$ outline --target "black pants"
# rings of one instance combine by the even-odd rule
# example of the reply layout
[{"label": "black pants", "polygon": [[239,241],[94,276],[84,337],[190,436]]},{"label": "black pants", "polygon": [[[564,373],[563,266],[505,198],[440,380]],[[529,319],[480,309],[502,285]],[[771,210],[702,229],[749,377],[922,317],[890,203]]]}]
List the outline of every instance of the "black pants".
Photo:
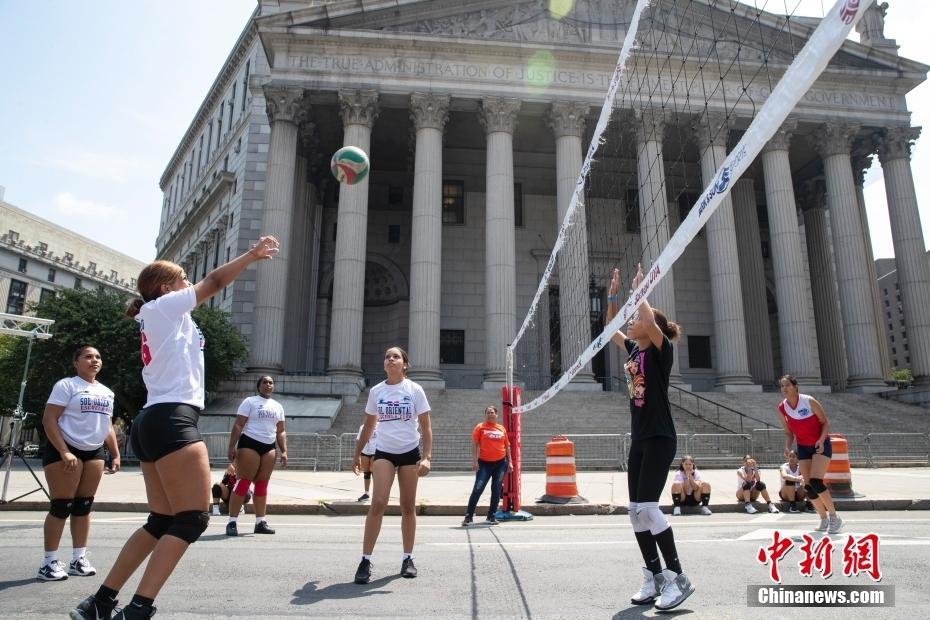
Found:
[{"label": "black pants", "polygon": [[656,436],[632,441],[628,461],[628,486],[630,501],[638,503],[649,502],[658,502],[668,477],[670,466],[674,459],[677,447],[677,437]]}]

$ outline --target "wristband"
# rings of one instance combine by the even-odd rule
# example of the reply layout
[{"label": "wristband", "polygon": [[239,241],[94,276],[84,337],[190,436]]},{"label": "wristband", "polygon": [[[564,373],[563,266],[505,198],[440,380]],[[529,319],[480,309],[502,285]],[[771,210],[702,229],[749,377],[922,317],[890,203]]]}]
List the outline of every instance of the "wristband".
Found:
[{"label": "wristband", "polygon": [[608,295],[607,298],[608,302],[611,302],[618,303],[618,296],[616,295]]}]

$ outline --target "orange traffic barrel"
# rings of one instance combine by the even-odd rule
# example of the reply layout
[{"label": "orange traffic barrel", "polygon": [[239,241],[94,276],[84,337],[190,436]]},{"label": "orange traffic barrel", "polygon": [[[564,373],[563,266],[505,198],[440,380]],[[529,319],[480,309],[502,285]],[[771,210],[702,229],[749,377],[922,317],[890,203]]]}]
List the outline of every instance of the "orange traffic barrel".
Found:
[{"label": "orange traffic barrel", "polygon": [[577,487],[574,444],[567,438],[563,436],[552,437],[546,446],[546,494],[536,501],[561,504],[570,503],[584,503],[588,501],[579,495]]},{"label": "orange traffic barrel", "polygon": [[824,478],[825,483],[830,491],[831,497],[838,499],[854,499],[856,495],[852,488],[852,481],[847,439],[843,435],[829,434],[832,447],[832,456]]}]

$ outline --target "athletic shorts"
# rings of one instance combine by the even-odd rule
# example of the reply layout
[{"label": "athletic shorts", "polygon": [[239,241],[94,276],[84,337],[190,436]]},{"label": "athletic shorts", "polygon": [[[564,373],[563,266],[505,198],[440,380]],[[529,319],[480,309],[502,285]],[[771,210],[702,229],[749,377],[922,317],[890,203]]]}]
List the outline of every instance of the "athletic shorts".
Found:
[{"label": "athletic shorts", "polygon": [[202,437],[197,426],[200,410],[190,405],[181,403],[159,403],[146,408],[139,412],[132,424],[130,439],[132,450],[141,462],[154,462],[167,455],[188,445],[203,441]]},{"label": "athletic shorts", "polygon": [[[798,460],[811,460],[815,454],[817,454],[815,445],[808,446],[799,444],[797,447]],[[832,445],[829,437],[824,440],[822,456],[832,457]]]},{"label": "athletic shorts", "polygon": [[757,491],[761,492],[767,488],[764,482],[760,481],[753,486],[752,482],[743,482],[741,486],[742,490],[748,490],[752,489],[753,491]]},{"label": "athletic shorts", "polygon": [[261,456],[275,449],[275,442],[263,443],[242,433],[237,443],[237,449],[241,449],[245,448],[250,449],[256,452]]},{"label": "athletic shorts", "polygon": [[371,459],[372,458],[375,456],[372,452],[372,454],[362,452],[361,455],[361,456],[366,457]]},{"label": "athletic shorts", "polygon": [[[77,459],[83,462],[91,460],[105,460],[105,454],[103,445],[96,449],[90,450],[80,450],[66,443],[67,451],[72,453]],[[51,442],[47,442],[45,448],[42,459],[43,467],[56,462],[63,460],[61,455]]]},{"label": "athletic shorts", "polygon": [[[685,506],[698,506],[701,502],[695,498],[694,493],[686,495],[682,505]],[[678,494],[679,498],[681,494]]]},{"label": "athletic shorts", "polygon": [[385,459],[392,463],[395,467],[399,467],[411,465],[416,465],[421,458],[419,447],[405,453],[399,454],[390,453],[376,450],[374,457],[374,460]]}]

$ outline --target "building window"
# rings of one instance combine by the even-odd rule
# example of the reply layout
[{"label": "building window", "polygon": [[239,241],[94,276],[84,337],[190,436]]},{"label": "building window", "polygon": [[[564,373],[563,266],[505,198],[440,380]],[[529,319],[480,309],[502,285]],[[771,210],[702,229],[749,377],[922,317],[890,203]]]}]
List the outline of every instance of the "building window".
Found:
[{"label": "building window", "polygon": [[55,282],[56,275],[57,271],[53,268],[49,268],[47,278],[48,282]]},{"label": "building window", "polygon": [[887,288],[883,288],[883,293],[886,297],[888,294],[888,290]]},{"label": "building window", "polygon": [[890,340],[893,344],[895,341],[895,337],[892,333],[892,335],[890,335]]},{"label": "building window", "polygon": [[442,220],[443,224],[464,224],[464,181],[447,181],[443,181],[442,194]]},{"label": "building window", "polygon": [[712,366],[710,340],[709,336],[693,336],[688,336],[689,362],[689,367],[693,369],[698,368],[710,369]]},{"label": "building window", "polygon": [[250,66],[250,61],[247,61],[245,67],[243,82],[242,94],[241,105],[241,111],[245,112],[246,106],[246,98],[248,89],[248,85]]},{"label": "building window", "polygon": [[388,243],[395,244],[400,243],[400,225],[396,224],[390,224],[388,227]]},{"label": "building window", "polygon": [[82,287],[82,282],[81,278],[75,278],[73,289],[81,289]]},{"label": "building window", "polygon": [[18,280],[12,279],[10,285],[8,296],[6,313],[21,315],[23,312],[27,288],[27,283]]},{"label": "building window", "polygon": [[27,259],[23,258],[19,258],[18,269],[19,273],[26,273],[27,269],[27,263],[28,265]]},{"label": "building window", "polygon": [[903,345],[904,351],[909,351],[909,348],[908,343],[904,343]]},{"label": "building window", "polygon": [[884,300],[884,301],[886,308],[889,307],[890,307],[890,301],[887,299]]},{"label": "building window", "polygon": [[906,330],[902,330],[902,334],[901,334],[903,339],[907,339],[907,334]]},{"label": "building window", "polygon": [[522,183],[514,183],[514,219],[515,227],[524,227],[523,197]]},{"label": "building window", "polygon": [[445,364],[465,364],[465,330],[440,330],[440,363]]},{"label": "building window", "polygon": [[896,347],[892,347],[892,354],[895,355],[896,355]]},{"label": "building window", "polygon": [[630,189],[626,191],[625,218],[625,230],[629,233],[640,233],[640,219],[638,199],[638,190],[634,189]]},{"label": "building window", "polygon": [[906,364],[910,364],[910,357],[908,356],[906,356]]},{"label": "building window", "polygon": [[45,288],[41,288],[40,295],[40,303],[45,303],[49,299],[53,298],[55,295],[55,291],[50,289]]},{"label": "building window", "polygon": [[892,318],[891,315],[890,311],[886,311],[886,318],[890,320]]}]

